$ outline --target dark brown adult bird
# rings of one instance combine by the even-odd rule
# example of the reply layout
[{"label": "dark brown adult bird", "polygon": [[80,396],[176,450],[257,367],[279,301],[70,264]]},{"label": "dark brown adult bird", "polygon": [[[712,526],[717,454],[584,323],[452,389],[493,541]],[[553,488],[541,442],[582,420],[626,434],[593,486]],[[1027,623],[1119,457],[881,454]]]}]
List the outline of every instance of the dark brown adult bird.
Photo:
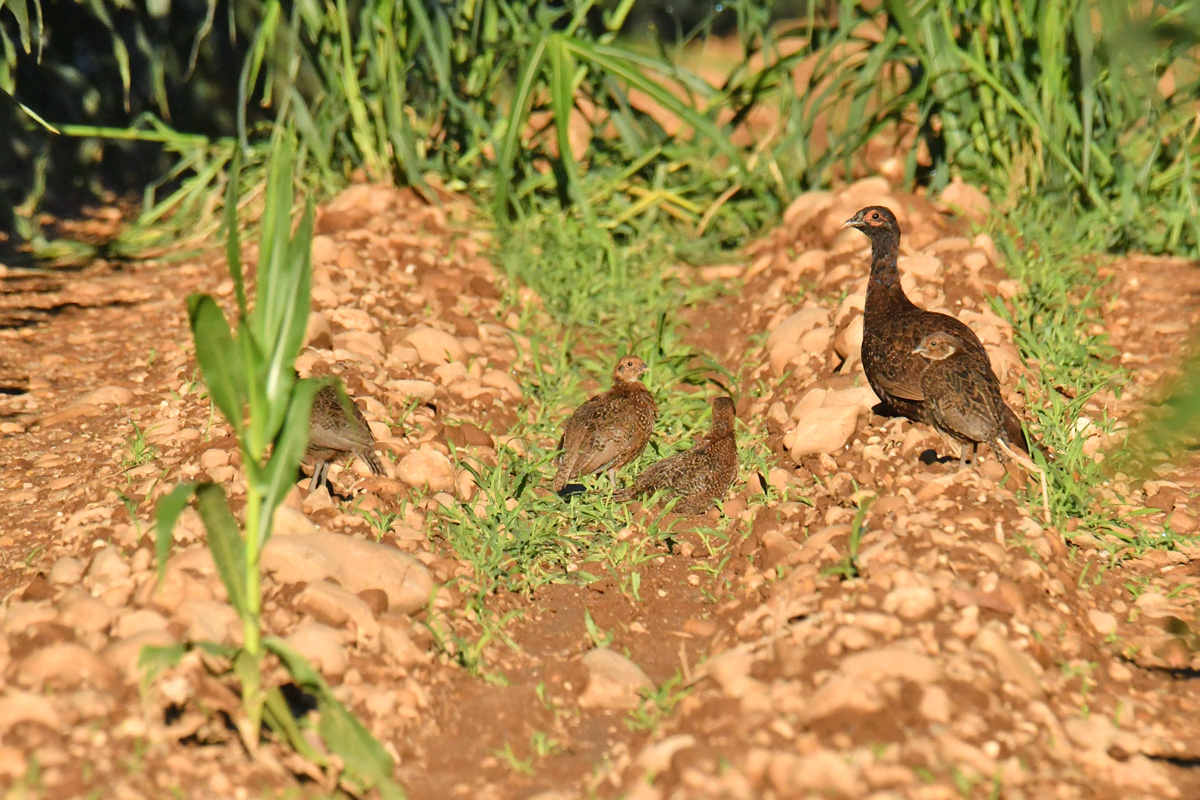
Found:
[{"label": "dark brown adult bird", "polygon": [[305,458],[315,462],[314,470],[308,491],[314,491],[326,481],[330,460],[339,456],[352,455],[363,461],[376,476],[385,474],[374,448],[375,440],[363,415],[353,401],[347,398],[349,413],[343,406],[336,386],[326,385],[320,389],[314,397],[309,425],[309,439]]},{"label": "dark brown adult bird", "polygon": [[632,487],[617,494],[617,500],[627,500],[662,489],[668,489],[681,498],[673,510],[683,514],[701,514],[708,510],[714,501],[725,495],[736,476],[738,465],[738,456],[735,437],[735,411],[733,401],[728,397],[717,397],[712,404],[712,419],[709,431],[691,448],[650,465],[636,478]]},{"label": "dark brown adult bird", "polygon": [[649,369],[644,361],[636,356],[626,356],[617,363],[613,373],[613,385],[611,389],[588,400],[574,412],[565,424],[557,459],[558,470],[553,481],[555,491],[561,492],[571,479],[607,470],[614,490],[616,485],[616,471],[638,456],[649,440],[658,415],[656,403],[650,393],[638,378]]},{"label": "dark brown adult bird", "polygon": [[1045,472],[1023,453],[1015,451],[1004,424],[1006,406],[1001,398],[999,382],[986,358],[981,356],[957,335],[940,331],[925,336],[912,351],[928,363],[921,380],[925,411],[931,426],[960,443],[960,465],[966,465],[968,449],[974,454],[979,443],[988,443],[1002,461],[1012,459],[1039,477],[1045,518],[1049,522],[1049,501]]},{"label": "dark brown adult bird", "polygon": [[[895,216],[887,207],[871,206],[858,211],[844,226],[858,229],[869,237],[872,247],[872,259],[865,306],[862,351],[862,362],[867,379],[877,396],[894,411],[912,420],[931,424],[930,407],[922,388],[922,378],[929,363],[915,349],[927,335],[942,332],[955,336],[962,344],[958,351],[982,362],[991,374],[990,359],[980,340],[968,326],[951,316],[922,309],[911,302],[901,287],[898,260],[901,232]],[[1030,449],[1017,414],[1001,400],[1001,424],[1009,443],[1027,452]]]}]

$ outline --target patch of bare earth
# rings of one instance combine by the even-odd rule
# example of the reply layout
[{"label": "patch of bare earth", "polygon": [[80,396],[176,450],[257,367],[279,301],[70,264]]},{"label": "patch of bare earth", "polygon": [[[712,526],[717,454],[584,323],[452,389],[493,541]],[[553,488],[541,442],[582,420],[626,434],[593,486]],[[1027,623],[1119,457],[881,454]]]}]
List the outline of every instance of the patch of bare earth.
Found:
[{"label": "patch of bare earth", "polygon": [[[483,235],[471,229],[462,206],[429,207],[407,192],[357,185],[320,210],[314,250],[314,310],[300,372],[342,376],[393,463],[388,478],[369,477],[361,464],[331,470],[335,494],[293,491],[265,563],[265,626],[306,653],[398,760],[398,776],[413,798],[637,797],[1076,798],[1200,796],[1195,617],[1194,547],[1112,559],[1099,532],[1074,531],[1071,543],[1023,504],[1026,477],[986,457],[978,471],[919,457],[951,450],[926,427],[876,415],[857,357],[868,259],[865,237],[839,227],[859,206],[882,201],[897,210],[905,232],[904,287],[924,307],[948,309],[979,332],[1008,388],[1024,368],[985,294],[1013,295],[991,244],[929,201],[867,180],[836,194],[806,194],[737,267],[705,270],[705,280],[745,279],[740,294],[689,315],[689,337],[742,376],[739,415],[749,430],[767,432],[776,460],[766,475],[747,471],[724,507],[736,520],[731,547],[712,554],[683,526],[678,545],[641,566],[638,601],[614,577],[487,599],[497,617],[518,612],[482,650],[479,676],[461,667],[425,626],[475,642],[481,633],[461,591],[472,572],[435,533],[440,507],[479,500],[462,459],[492,463],[521,414],[521,360]],[[227,721],[238,716],[233,683],[215,679],[197,653],[142,692],[135,660],[142,646],[206,638],[236,643],[239,634],[194,516],[185,514],[164,584],[154,582],[150,518],[155,500],[179,480],[221,481],[238,504],[244,498],[236,443],[198,385],[183,301],[188,292],[209,291],[231,308],[233,287],[216,252],[177,262],[95,267],[53,285],[31,285],[5,296],[11,309],[38,302],[59,311],[1,331],[8,394],[0,398],[0,590],[0,786],[22,781],[37,796],[269,796],[300,782],[301,793],[330,787],[272,744],[248,756]],[[1128,417],[1161,376],[1199,313],[1200,276],[1189,263],[1134,258],[1115,264],[1104,320],[1136,383],[1120,397],[1101,393],[1087,413]],[[1114,479],[1133,509],[1156,509],[1140,523],[1190,533],[1196,465],[1177,464],[1145,483]],[[872,495],[853,578],[838,575],[858,505]],[[1091,453],[1108,444],[1081,422]],[[597,650],[586,616],[612,643]],[[766,506],[754,500],[765,482],[776,489]],[[666,685],[656,706],[637,693]],[[391,521],[379,532],[366,517]]]}]

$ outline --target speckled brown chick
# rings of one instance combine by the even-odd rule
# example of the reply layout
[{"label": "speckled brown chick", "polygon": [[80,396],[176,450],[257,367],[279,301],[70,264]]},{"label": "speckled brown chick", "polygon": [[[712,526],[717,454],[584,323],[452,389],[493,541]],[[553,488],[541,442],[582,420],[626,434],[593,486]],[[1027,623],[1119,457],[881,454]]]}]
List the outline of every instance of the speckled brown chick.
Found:
[{"label": "speckled brown chick", "polygon": [[[871,206],[858,211],[844,226],[859,229],[871,239],[872,261],[865,304],[862,352],[862,362],[869,384],[880,399],[898,413],[915,421],[931,423],[931,410],[922,388],[922,381],[928,362],[915,352],[919,343],[928,335],[941,332],[957,337],[961,342],[960,352],[987,365],[989,375],[991,370],[988,354],[976,335],[968,326],[951,316],[922,309],[911,302],[901,287],[898,266],[900,231],[896,217],[887,207]],[[1011,444],[1029,451],[1019,418],[1001,399],[1002,425]]]},{"label": "speckled brown chick", "polygon": [[625,356],[614,368],[612,389],[589,399],[574,412],[565,424],[557,459],[558,469],[553,481],[555,491],[561,492],[568,482],[575,478],[607,470],[614,489],[617,470],[637,457],[650,438],[658,413],[656,404],[648,390],[639,382],[639,378],[649,367],[637,356]]},{"label": "speckled brown chick", "polygon": [[341,403],[336,386],[328,385],[318,391],[313,401],[309,427],[309,439],[306,454],[307,459],[316,463],[308,491],[313,491],[326,481],[329,461],[339,456],[353,455],[364,461],[375,475],[384,475],[384,470],[374,450],[375,441],[366,420],[352,400],[348,402],[352,416],[348,416]]},{"label": "speckled brown chick", "polygon": [[922,392],[929,422],[939,431],[960,443],[960,466],[966,465],[968,448],[974,454],[979,443],[988,443],[1001,460],[1014,459],[1039,477],[1046,517],[1049,521],[1049,502],[1045,473],[1026,456],[1012,449],[1012,442],[1004,426],[1006,407],[1001,397],[999,383],[986,358],[981,356],[958,336],[944,332],[935,332],[924,337],[912,351],[928,363],[921,380]]},{"label": "speckled brown chick", "polygon": [[735,438],[735,411],[733,401],[727,397],[718,397],[712,403],[712,422],[709,432],[690,449],[654,463],[639,475],[631,488],[618,493],[617,500],[626,500],[662,489],[668,489],[681,498],[674,508],[676,512],[684,514],[701,514],[708,510],[714,501],[723,497],[736,476],[738,465],[738,456]]}]

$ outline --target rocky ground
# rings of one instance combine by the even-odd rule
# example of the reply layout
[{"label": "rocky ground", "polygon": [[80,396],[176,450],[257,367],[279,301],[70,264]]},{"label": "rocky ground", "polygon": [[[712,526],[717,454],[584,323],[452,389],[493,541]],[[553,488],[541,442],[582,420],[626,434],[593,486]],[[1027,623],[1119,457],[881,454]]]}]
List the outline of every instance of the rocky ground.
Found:
[{"label": "rocky ground", "polygon": [[[438,521],[458,503],[489,511],[465,464],[494,464],[529,405],[521,398],[528,356],[482,234],[459,203],[430,207],[409,192],[357,185],[320,210],[314,247],[313,311],[300,373],[340,375],[369,420],[393,474],[373,478],[361,463],[331,469],[335,495],[297,483],[264,558],[265,626],[308,655],[398,761],[397,775],[413,798],[956,798],[1200,797],[1196,611],[1196,463],[1164,464],[1148,482],[1117,475],[1096,493],[1118,491],[1147,532],[1172,531],[1172,548],[1115,547],[1107,531],[1045,527],[1021,475],[986,457],[978,471],[927,458],[953,450],[925,427],[877,415],[858,360],[868,256],[866,237],[839,227],[860,206],[881,202],[896,210],[905,234],[901,272],[914,301],[954,313],[978,332],[1007,388],[1027,369],[985,295],[1014,296],[993,244],[943,205],[977,209],[981,198],[958,184],[936,204],[873,179],[796,199],[782,223],[733,266],[701,269],[701,280],[745,283],[719,307],[689,312],[688,339],[737,374],[743,436],[764,435],[775,461],[761,472],[747,467],[723,509],[734,521],[724,546],[688,530],[717,520],[683,521],[678,546],[640,566],[638,600],[612,578],[489,597],[488,608],[505,625],[488,641],[460,587],[473,570],[450,549]],[[206,290],[231,309],[233,289],[219,252],[178,261],[95,266],[64,279],[10,274],[4,302],[0,523],[0,782],[30,797],[255,797],[329,790],[301,761],[269,745],[250,758],[227,722],[239,712],[233,689],[196,650],[151,683],[140,679],[141,647],[204,639],[236,644],[240,636],[194,514],[184,514],[163,584],[154,581],[153,503],[180,480],[215,480],[243,499],[236,444],[200,385],[182,298]],[[1105,266],[1104,324],[1134,385],[1097,394],[1076,426],[1093,456],[1114,443],[1088,420],[1131,418],[1170,365],[1200,315],[1200,271],[1180,261],[1133,258]],[[1010,395],[1015,408],[1044,400]]]}]

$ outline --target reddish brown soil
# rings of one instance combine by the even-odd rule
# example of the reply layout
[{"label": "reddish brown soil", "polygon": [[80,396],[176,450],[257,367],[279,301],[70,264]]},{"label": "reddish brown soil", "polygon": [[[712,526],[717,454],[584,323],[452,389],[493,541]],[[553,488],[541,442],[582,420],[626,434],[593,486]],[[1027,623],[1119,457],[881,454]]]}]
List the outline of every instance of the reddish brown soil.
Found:
[{"label": "reddish brown soil", "polygon": [[[911,252],[936,252],[943,266],[918,282],[920,302],[965,315],[1002,363],[1010,333],[986,313],[984,295],[1011,291],[984,240],[957,239],[968,227],[927,200],[858,186],[839,196],[798,203],[783,224],[731,267],[705,270],[705,280],[745,279],[744,288],[712,309],[689,311],[689,337],[740,376],[743,435],[765,435],[776,460],[768,475],[746,470],[724,510],[735,519],[731,547],[709,554],[683,521],[679,545],[641,565],[638,601],[612,579],[488,597],[490,611],[514,615],[472,674],[439,649],[421,622],[447,625],[470,642],[480,634],[463,597],[452,587],[412,619],[380,618],[413,646],[407,653],[362,643],[351,623],[342,625],[349,668],[329,679],[398,759],[397,776],[413,798],[745,797],[1006,798],[1200,797],[1200,744],[1195,545],[1108,554],[1104,531],[1044,529],[1024,503],[1023,477],[986,464],[977,472],[918,460],[924,449],[947,450],[932,433],[902,420],[861,413],[845,448],[793,459],[783,445],[797,425],[790,412],[812,389],[854,390],[862,371],[837,353],[866,274],[865,242],[836,231],[837,214],[875,197],[899,209]],[[154,591],[150,536],[153,502],[183,478],[237,482],[236,445],[198,387],[183,302],[189,291],[210,291],[229,306],[232,288],[218,252],[173,261],[125,265],[98,263],[75,275],[8,280],[2,375],[13,393],[0,398],[0,584],[4,638],[0,640],[0,781],[38,797],[309,796],[329,788],[274,744],[249,757],[221,715],[237,713],[236,699],[195,660],[143,692],[132,660],[142,643],[182,640],[193,624]],[[485,244],[459,205],[431,209],[406,192],[359,186],[322,210],[314,252],[314,309],[320,313],[300,370],[341,375],[378,429],[382,452],[455,451],[488,462],[525,406],[487,374],[522,370]],[[1179,260],[1130,258],[1107,266],[1103,323],[1134,380],[1124,393],[1100,392],[1087,413],[1129,419],[1170,368],[1200,314],[1200,269]],[[383,541],[418,557],[441,585],[471,573],[436,534],[437,500],[393,478],[356,480],[358,464],[331,479],[368,508],[405,510]],[[641,728],[625,710],[579,706],[590,674],[579,658],[593,648],[584,613],[659,687],[680,675],[678,702]],[[1196,462],[1163,467],[1152,482],[1113,477],[1147,531],[1195,531]],[[775,368],[761,337],[805,306],[829,312],[831,337],[817,337]],[[466,371],[404,357],[406,334],[427,324],[457,337],[472,358]],[[364,520],[324,493],[303,498],[298,488],[289,503],[327,531],[375,539]],[[281,635],[312,618],[295,604],[301,587],[267,580],[266,624]],[[879,495],[866,516],[856,578],[837,576],[858,501]],[[126,467],[135,422],[156,450],[148,464]],[[395,380],[429,380],[434,389],[398,424],[409,397]],[[209,599],[223,596],[212,573],[195,572],[186,585]],[[176,547],[199,547],[199,527],[185,522]],[[797,258],[818,249],[827,255],[820,270],[797,265]],[[46,666],[38,654],[75,653],[77,664]],[[530,756],[535,734],[554,740],[553,755]],[[523,775],[498,754],[506,748],[534,769]],[[469,503],[475,488],[459,481],[451,493]],[[1013,387],[1020,365],[1001,377]]]}]

